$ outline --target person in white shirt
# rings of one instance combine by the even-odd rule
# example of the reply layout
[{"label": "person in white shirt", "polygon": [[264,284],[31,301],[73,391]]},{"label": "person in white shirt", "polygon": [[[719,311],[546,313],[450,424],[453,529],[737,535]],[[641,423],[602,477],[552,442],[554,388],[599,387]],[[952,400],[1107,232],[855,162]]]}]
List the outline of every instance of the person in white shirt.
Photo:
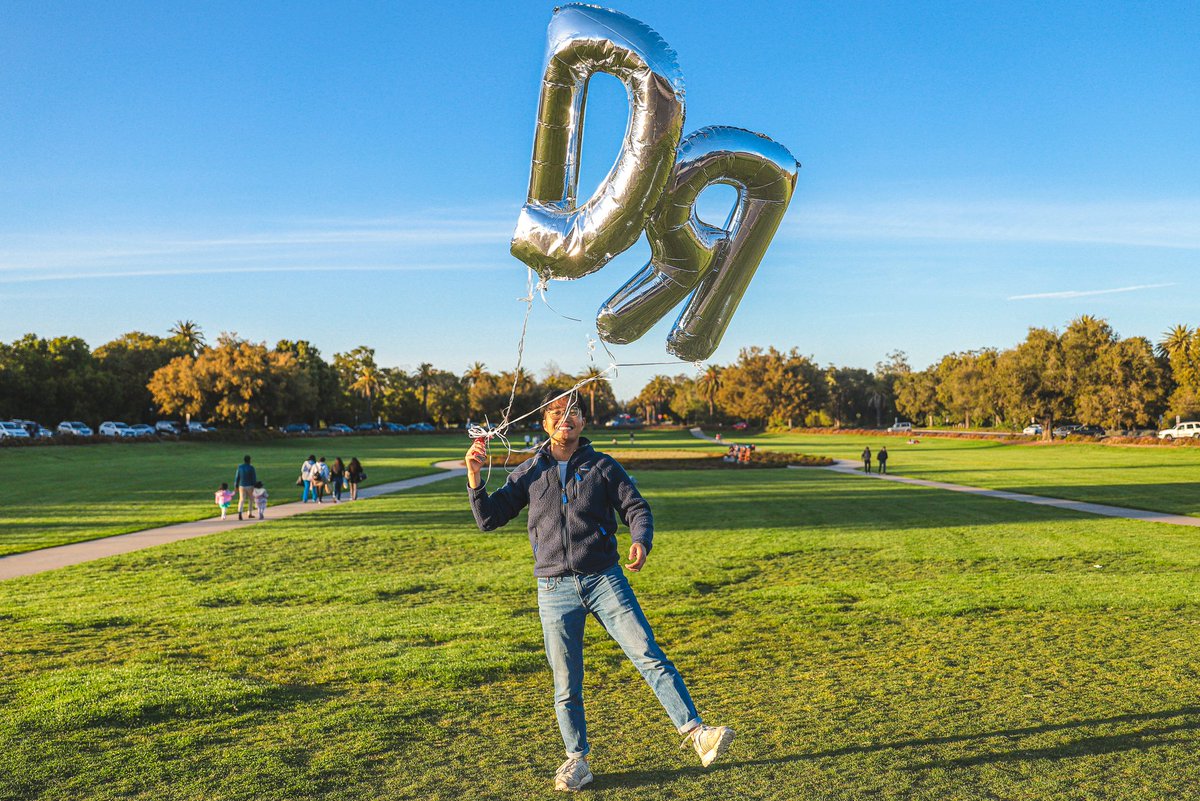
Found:
[{"label": "person in white shirt", "polygon": [[316,459],[314,455],[310,455],[305,462],[301,464],[300,480],[303,486],[302,498],[302,502],[307,503],[311,498],[315,500],[316,496],[313,490],[311,479],[311,472],[316,463]]},{"label": "person in white shirt", "polygon": [[258,517],[261,519],[265,516],[265,512],[269,495],[262,482],[260,481],[255,483],[252,494],[254,503],[258,513]]}]

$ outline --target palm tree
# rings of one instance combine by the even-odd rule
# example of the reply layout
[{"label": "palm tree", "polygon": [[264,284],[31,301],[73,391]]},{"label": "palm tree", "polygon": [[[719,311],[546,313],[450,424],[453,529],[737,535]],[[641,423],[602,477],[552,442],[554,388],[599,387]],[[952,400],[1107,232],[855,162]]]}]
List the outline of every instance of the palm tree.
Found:
[{"label": "palm tree", "polygon": [[429,363],[421,363],[418,367],[415,375],[421,388],[422,394],[423,419],[428,420],[428,392],[430,384],[435,374],[434,366]]},{"label": "palm tree", "polygon": [[1193,332],[1187,325],[1179,324],[1174,326],[1163,334],[1163,338],[1156,348],[1160,356],[1168,357],[1174,353],[1183,351],[1192,339]]},{"label": "palm tree", "polygon": [[589,398],[589,416],[594,426],[596,424],[595,407],[595,395],[598,382],[606,372],[593,365],[586,370],[578,379],[582,381],[586,380],[585,389]]},{"label": "palm tree", "polygon": [[721,368],[716,365],[709,365],[704,372],[697,380],[697,389],[700,398],[708,403],[710,420],[715,416],[715,400],[722,385]]},{"label": "palm tree", "polygon": [[462,377],[469,387],[473,386],[487,374],[486,365],[479,361],[472,363]]},{"label": "palm tree", "polygon": [[662,375],[656,375],[645,388],[649,398],[653,403],[653,415],[656,422],[659,415],[659,410],[660,406],[668,397],[673,387],[669,378]]},{"label": "palm tree", "polygon": [[169,333],[183,342],[193,356],[198,355],[199,351],[205,346],[206,341],[200,326],[192,320],[177,321],[173,327],[169,329]]},{"label": "palm tree", "polygon": [[368,403],[368,418],[374,420],[373,405],[372,399],[379,391],[381,387],[380,374],[377,368],[365,364],[360,370],[357,379],[350,387],[352,391],[364,396]]}]

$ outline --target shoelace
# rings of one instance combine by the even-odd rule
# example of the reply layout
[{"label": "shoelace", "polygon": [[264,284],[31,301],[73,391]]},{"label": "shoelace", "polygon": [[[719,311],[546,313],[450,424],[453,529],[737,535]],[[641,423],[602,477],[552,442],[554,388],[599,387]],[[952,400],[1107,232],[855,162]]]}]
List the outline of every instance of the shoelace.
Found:
[{"label": "shoelace", "polygon": [[690,745],[694,745],[703,732],[710,727],[708,727],[701,725],[691,730],[690,730],[684,735],[684,739],[680,746],[680,750],[685,749]]}]

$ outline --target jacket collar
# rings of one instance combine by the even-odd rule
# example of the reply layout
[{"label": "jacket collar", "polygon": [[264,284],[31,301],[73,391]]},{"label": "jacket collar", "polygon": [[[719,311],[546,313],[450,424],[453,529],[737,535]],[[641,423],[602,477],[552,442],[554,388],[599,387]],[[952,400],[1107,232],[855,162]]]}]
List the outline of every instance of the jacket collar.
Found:
[{"label": "jacket collar", "polygon": [[[582,458],[589,457],[595,453],[590,440],[586,437],[581,436],[579,442],[577,449],[568,462],[574,462]],[[548,438],[546,442],[539,446],[539,458],[543,457],[551,463],[555,463],[556,461],[550,451],[551,442]]]}]

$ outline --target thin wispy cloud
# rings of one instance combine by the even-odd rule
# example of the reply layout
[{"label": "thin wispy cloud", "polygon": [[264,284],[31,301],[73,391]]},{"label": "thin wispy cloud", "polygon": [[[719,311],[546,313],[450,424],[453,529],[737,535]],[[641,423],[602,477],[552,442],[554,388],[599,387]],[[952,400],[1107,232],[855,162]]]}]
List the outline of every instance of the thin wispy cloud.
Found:
[{"label": "thin wispy cloud", "polygon": [[920,240],[998,243],[1067,243],[1200,250],[1200,199],[1154,201],[1053,203],[1012,200],[967,199],[959,201],[876,200],[852,205],[805,205],[802,194],[796,195],[781,233],[800,239],[895,240]]},{"label": "thin wispy cloud", "polygon": [[1148,284],[1106,289],[1082,290],[1070,290],[1054,292],[1038,293],[1010,296],[1006,300],[1053,299],[1067,299],[1096,296],[1131,292],[1175,286],[1174,282],[1166,283]]},{"label": "thin wispy cloud", "polygon": [[293,224],[257,231],[233,230],[202,236],[184,234],[140,233],[68,234],[6,237],[8,247],[0,249],[0,283],[17,283],[127,277],[216,275],[244,272],[272,272],[464,270],[493,267],[507,259],[513,219],[488,216],[463,219],[448,216],[404,219],[375,219],[367,221],[323,221],[323,225]]}]

